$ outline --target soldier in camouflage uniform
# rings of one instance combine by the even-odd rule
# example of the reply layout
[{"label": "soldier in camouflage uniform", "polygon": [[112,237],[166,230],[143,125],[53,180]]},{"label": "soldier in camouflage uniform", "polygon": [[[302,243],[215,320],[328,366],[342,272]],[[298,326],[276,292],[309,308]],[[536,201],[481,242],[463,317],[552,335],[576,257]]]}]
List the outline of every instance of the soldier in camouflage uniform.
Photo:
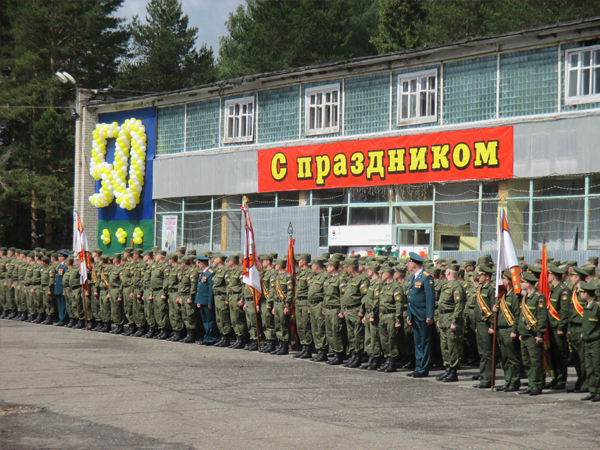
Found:
[{"label": "soldier in camouflage uniform", "polygon": [[224,265],[226,257],[221,254],[214,255],[213,266],[215,273],[213,277],[213,290],[215,302],[215,311],[217,326],[222,338],[214,345],[217,347],[227,347],[230,345],[229,340],[232,330],[229,309],[227,301],[227,290],[228,268]]},{"label": "soldier in camouflage uniform", "polygon": [[41,294],[46,316],[46,320],[42,323],[47,324],[52,324],[55,315],[54,290],[55,268],[51,264],[51,260],[46,256],[42,258],[41,281]]},{"label": "soldier in camouflage uniform", "polygon": [[239,349],[243,349],[245,344],[246,327],[245,314],[243,308],[244,304],[242,296],[242,283],[241,278],[243,269],[239,263],[239,255],[232,255],[227,258],[227,262],[229,270],[225,277],[227,281],[227,305],[229,309],[232,327],[236,335],[236,341],[228,348]]},{"label": "soldier in camouflage uniform", "polygon": [[341,312],[345,319],[349,349],[351,356],[349,360],[344,366],[350,368],[360,368],[362,355],[364,348],[365,330],[365,326],[362,320],[364,315],[362,308],[362,299],[368,290],[369,284],[369,277],[365,274],[361,274],[358,270],[358,262],[355,257],[346,261],[346,273],[348,277],[342,289],[341,308]]},{"label": "soldier in camouflage uniform", "polygon": [[132,281],[133,311],[133,317],[137,331],[130,336],[135,337],[140,337],[145,335],[145,329],[144,302],[142,298],[143,296],[143,271],[146,266],[145,262],[142,258],[142,249],[137,249],[133,251],[134,267]]},{"label": "soldier in camouflage uniform", "polygon": [[183,259],[183,270],[179,284],[178,298],[177,300],[181,305],[183,321],[187,331],[186,338],[180,341],[184,343],[193,343],[196,339],[197,317],[197,308],[195,304],[195,300],[198,282],[198,273],[192,256],[185,256]]},{"label": "soldier in camouflage uniform", "polygon": [[123,334],[124,330],[124,320],[123,289],[124,271],[126,270],[122,263],[122,255],[118,253],[113,256],[113,268],[110,273],[109,280],[109,295],[111,306],[111,317],[112,321],[116,326],[114,330],[110,330],[110,324],[109,327],[110,334]]},{"label": "soldier in camouflage uniform", "polygon": [[341,298],[340,285],[342,281],[339,271],[340,260],[336,258],[332,258],[327,261],[327,270],[330,276],[324,282],[324,287],[325,295],[323,305],[325,320],[327,340],[330,348],[334,353],[333,358],[327,362],[330,365],[338,365],[343,363],[343,354],[344,350],[343,341],[343,334],[344,317],[341,311]]},{"label": "soldier in camouflage uniform", "polygon": [[164,295],[168,301],[170,326],[173,331],[173,335],[166,340],[168,341],[179,342],[183,337],[183,323],[181,311],[182,307],[178,299],[179,283],[182,277],[183,268],[178,261],[179,256],[175,254],[167,256],[168,264],[164,270]]},{"label": "soldier in camouflage uniform", "polygon": [[379,276],[380,265],[374,262],[366,264],[367,275],[370,277],[368,288],[362,299],[361,312],[363,314],[362,321],[365,327],[365,348],[369,357],[368,362],[359,369],[368,370],[377,370],[381,364],[381,348],[379,332],[379,299],[381,291],[381,280]]},{"label": "soldier in camouflage uniform", "polygon": [[377,370],[386,373],[391,373],[396,371],[396,360],[399,355],[397,343],[397,333],[402,327],[403,300],[407,296],[398,283],[394,278],[395,273],[400,269],[396,268],[386,268],[381,273],[381,282],[378,306],[378,310],[379,334],[381,342],[382,353],[385,358],[385,363]]},{"label": "soldier in camouflage uniform", "polygon": [[259,351],[266,353],[270,353],[276,349],[275,341],[276,341],[275,325],[273,312],[274,302],[277,297],[277,293],[276,289],[275,280],[277,276],[277,272],[272,265],[273,259],[277,258],[277,254],[271,253],[261,258],[264,271],[262,277],[263,295],[261,299],[260,306],[263,330],[267,344]]},{"label": "soldier in camouflage uniform", "polygon": [[150,268],[151,272],[150,282],[152,293],[148,298],[153,307],[155,326],[161,331],[152,338],[162,340],[168,338],[168,305],[164,290],[164,270],[166,266],[165,261],[166,252],[163,250],[158,250],[154,256],[154,261]]},{"label": "soldier in camouflage uniform", "polygon": [[313,274],[308,281],[309,286],[308,290],[309,314],[311,322],[311,331],[317,354],[310,361],[323,362],[327,361],[327,339],[323,306],[323,302],[325,294],[325,288],[324,283],[330,277],[325,267],[325,260],[318,258],[310,262]]},{"label": "soldier in camouflage uniform", "polygon": [[153,251],[148,251],[144,257],[145,263],[141,270],[143,294],[142,299],[144,303],[144,314],[146,323],[148,326],[148,332],[142,337],[147,338],[152,338],[155,336],[156,328],[156,324],[152,299],[153,288],[151,283],[154,260],[154,255]]}]

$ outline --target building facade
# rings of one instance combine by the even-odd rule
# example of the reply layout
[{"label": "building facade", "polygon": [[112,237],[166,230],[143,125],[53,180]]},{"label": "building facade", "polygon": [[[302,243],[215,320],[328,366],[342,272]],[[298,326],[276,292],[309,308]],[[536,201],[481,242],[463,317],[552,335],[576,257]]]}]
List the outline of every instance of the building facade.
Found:
[{"label": "building facade", "polygon": [[[429,254],[474,256],[496,250],[499,208],[506,209],[517,253],[538,252],[545,241],[550,252],[577,253],[583,259],[600,249],[600,18],[426,48],[220,82],[187,90],[119,99],[93,100],[82,91],[77,141],[76,207],[83,212],[90,239],[113,253],[123,248],[114,235],[119,227],[130,233],[136,228],[144,229],[143,248],[183,245],[202,251],[240,252],[242,247],[240,206],[247,195],[259,251],[285,252],[291,222],[298,251],[317,253],[328,249],[346,251],[373,249],[386,253],[419,250]],[[109,179],[94,181],[90,165],[104,145],[92,135],[99,124],[114,124],[118,128],[128,118],[139,120],[147,139],[128,155],[123,143],[130,145],[129,139],[105,138],[106,155],[100,161],[124,166]],[[109,201],[113,190],[121,190],[132,209],[123,209],[115,197],[107,206],[93,207],[89,198],[103,190]],[[132,160],[145,156],[145,169],[136,171]],[[140,190],[131,185],[132,175],[145,178]],[[113,236],[108,246],[100,239],[103,229]]]}]

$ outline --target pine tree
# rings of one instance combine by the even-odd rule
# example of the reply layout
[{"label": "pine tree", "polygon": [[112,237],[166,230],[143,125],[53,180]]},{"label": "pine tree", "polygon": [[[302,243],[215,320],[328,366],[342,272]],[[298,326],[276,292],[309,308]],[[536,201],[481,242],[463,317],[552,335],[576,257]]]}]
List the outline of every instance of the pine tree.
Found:
[{"label": "pine tree", "polygon": [[73,165],[75,123],[69,111],[69,105],[75,102],[75,85],[63,85],[55,75],[56,71],[66,71],[74,77],[79,87],[103,87],[114,81],[118,65],[116,60],[124,53],[128,33],[120,25],[122,20],[112,16],[121,5],[122,0],[91,0],[84,2],[74,0],[52,1],[4,1],[0,3],[2,22],[0,53],[1,75],[0,101],[2,105],[0,123],[0,240],[26,248],[38,245],[48,248],[71,245],[74,172]]},{"label": "pine tree", "polygon": [[121,78],[119,86],[133,89],[162,92],[200,85],[213,81],[215,77],[214,60],[212,49],[203,44],[198,51],[195,47],[198,29],[188,26],[189,20],[187,14],[183,15],[180,0],[150,0],[146,8],[146,24],[142,23],[136,14],[130,26],[131,37],[129,58],[124,61],[121,67]]}]

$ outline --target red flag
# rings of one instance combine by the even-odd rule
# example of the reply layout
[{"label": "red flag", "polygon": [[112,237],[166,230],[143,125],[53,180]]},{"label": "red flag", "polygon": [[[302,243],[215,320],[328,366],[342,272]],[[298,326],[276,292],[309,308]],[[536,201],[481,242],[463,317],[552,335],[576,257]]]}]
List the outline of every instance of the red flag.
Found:
[{"label": "red flag", "polygon": [[293,277],[294,283],[294,295],[290,307],[290,331],[291,337],[293,341],[297,341],[297,333],[295,315],[295,292],[296,288],[295,277],[295,266],[294,249],[294,245],[295,241],[290,234],[288,249],[288,254],[287,258],[286,271]]},{"label": "red flag", "polygon": [[[538,290],[545,296],[547,305],[550,305],[550,291],[548,279],[547,249],[545,244],[543,245],[542,264],[542,269],[538,285]],[[548,322],[543,338],[544,342],[543,345],[545,350],[544,361],[544,369],[546,373],[550,374],[554,380],[554,372],[552,369],[552,363],[550,355],[550,325]]]}]

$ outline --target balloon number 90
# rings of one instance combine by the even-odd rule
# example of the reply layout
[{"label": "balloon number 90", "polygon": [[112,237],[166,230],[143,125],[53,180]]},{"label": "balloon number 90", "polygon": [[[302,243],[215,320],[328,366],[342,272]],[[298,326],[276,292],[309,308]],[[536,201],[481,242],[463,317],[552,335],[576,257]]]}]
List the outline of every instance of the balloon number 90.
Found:
[{"label": "balloon number 90", "polygon": [[[89,197],[90,203],[99,208],[108,206],[115,197],[120,208],[129,210],[134,209],[139,202],[142,188],[144,184],[146,149],[147,140],[144,126],[141,121],[133,118],[127,120],[120,126],[117,122],[98,124],[93,132],[92,155],[90,163],[90,175],[96,180],[101,180],[101,190]],[[114,157],[114,164],[106,163],[106,146],[108,138],[116,138]],[[129,179],[126,184],[128,169]],[[131,156],[131,165],[128,164]]]}]

